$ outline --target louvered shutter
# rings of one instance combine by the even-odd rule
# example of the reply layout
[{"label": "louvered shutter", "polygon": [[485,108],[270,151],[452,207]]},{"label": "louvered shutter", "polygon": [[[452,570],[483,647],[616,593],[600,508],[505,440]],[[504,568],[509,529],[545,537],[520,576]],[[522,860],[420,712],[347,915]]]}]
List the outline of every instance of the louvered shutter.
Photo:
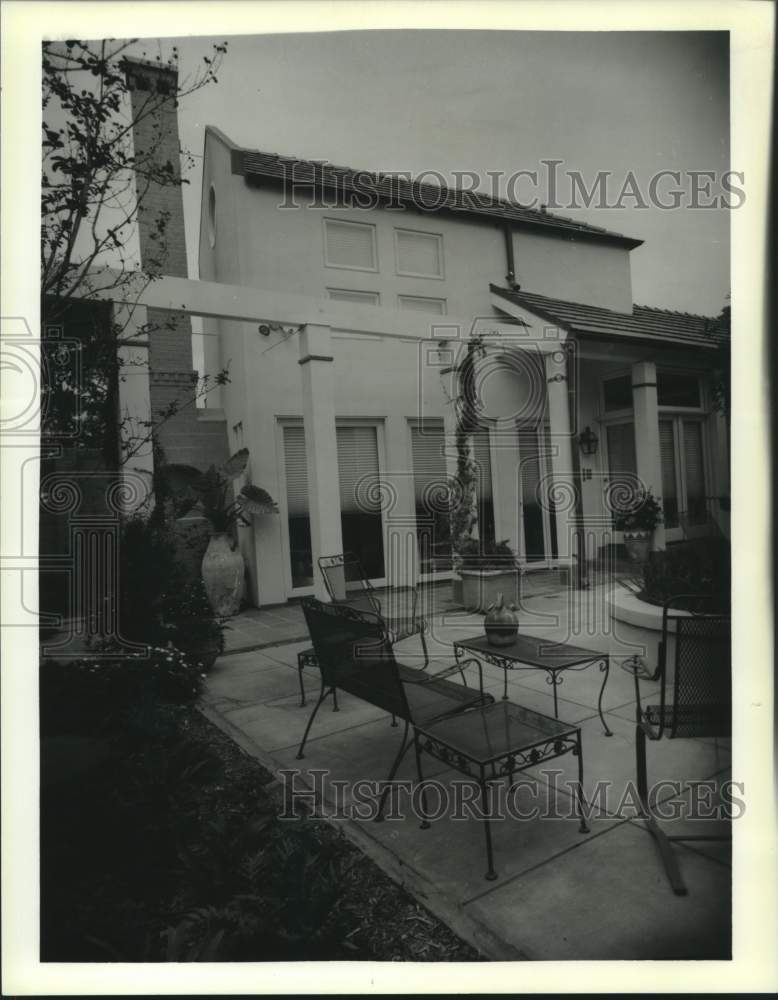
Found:
[{"label": "louvered shutter", "polygon": [[479,428],[473,435],[475,461],[479,468],[479,476],[478,499],[480,504],[492,498],[492,476],[488,428]]},{"label": "louvered shutter", "polygon": [[416,275],[437,277],[442,276],[442,257],[440,236],[402,230],[396,230],[398,269],[401,273]]},{"label": "louvered shutter", "polygon": [[662,499],[664,511],[665,526],[669,528],[677,526],[677,489],[675,465],[675,451],[673,425],[673,421],[659,421],[659,428],[661,472],[662,476]]},{"label": "louvered shutter", "polygon": [[686,484],[686,494],[687,506],[692,524],[701,523],[705,518],[705,498],[706,494],[702,437],[702,427],[698,422],[683,421],[684,447],[684,468]]},{"label": "louvered shutter", "polygon": [[303,426],[285,426],[283,432],[287,505],[289,517],[307,516],[309,512],[309,504],[307,470],[304,430]]},{"label": "louvered shutter", "polygon": [[372,427],[357,427],[340,427],[336,428],[341,509],[342,513],[357,512],[374,512],[379,509],[378,500],[379,467],[376,429]]},{"label": "louvered shutter", "polygon": [[370,225],[359,223],[349,223],[330,220],[325,220],[326,260],[328,265],[372,270],[376,270],[376,261],[374,235],[374,228]]},{"label": "louvered shutter", "polygon": [[412,459],[413,465],[415,500],[417,506],[422,505],[425,490],[433,484],[446,483],[446,461],[443,453],[444,439],[444,429],[442,424],[438,425],[427,423],[422,426],[411,426]]},{"label": "louvered shutter", "polygon": [[612,476],[625,473],[635,474],[637,470],[634,431],[634,426],[632,422],[608,426],[607,431],[608,457],[609,471]]}]

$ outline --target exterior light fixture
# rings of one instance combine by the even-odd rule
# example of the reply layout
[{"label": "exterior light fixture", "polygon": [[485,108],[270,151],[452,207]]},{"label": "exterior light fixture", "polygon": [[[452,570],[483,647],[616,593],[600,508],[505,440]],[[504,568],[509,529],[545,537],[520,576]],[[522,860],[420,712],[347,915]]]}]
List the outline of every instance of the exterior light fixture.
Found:
[{"label": "exterior light fixture", "polygon": [[581,450],[584,455],[591,456],[596,454],[598,445],[598,437],[587,425],[579,436],[578,441]]}]

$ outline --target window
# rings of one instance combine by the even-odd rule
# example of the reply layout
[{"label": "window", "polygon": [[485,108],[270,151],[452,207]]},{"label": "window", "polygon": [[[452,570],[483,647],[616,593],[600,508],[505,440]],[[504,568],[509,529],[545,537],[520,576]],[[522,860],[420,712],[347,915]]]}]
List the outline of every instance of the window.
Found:
[{"label": "window", "polygon": [[368,224],[324,219],[325,243],[325,262],[327,266],[372,271],[377,271],[377,258],[375,238],[375,227]]},{"label": "window", "polygon": [[443,256],[442,239],[439,235],[403,229],[395,229],[395,236],[397,273],[401,275],[438,278],[443,278]]},{"label": "window", "polygon": [[451,571],[451,560],[450,515],[445,502],[447,487],[447,473],[444,452],[444,427],[442,422],[425,421],[422,425],[411,425],[411,436],[417,539],[421,573]]},{"label": "window", "polygon": [[369,579],[379,579],[384,577],[383,533],[380,500],[380,484],[377,430],[375,426],[338,426],[336,430],[341,510],[341,525],[344,552],[351,552],[358,557]]},{"label": "window", "polygon": [[701,404],[699,379],[696,375],[684,373],[659,370],[657,377],[658,406],[700,408]]},{"label": "window", "polygon": [[603,394],[604,408],[606,412],[630,409],[633,407],[632,386],[631,374],[614,378],[608,379],[603,382]]},{"label": "window", "polygon": [[400,295],[398,298],[398,304],[400,309],[422,312],[437,315],[442,315],[446,313],[446,300],[434,298],[415,296]]},{"label": "window", "polygon": [[307,467],[304,432],[303,425],[291,425],[283,427],[283,437],[288,525],[292,587],[297,588],[311,586],[314,582],[309,510]]},{"label": "window", "polygon": [[340,289],[328,289],[329,300],[368,305],[379,305],[379,293],[375,292]]}]

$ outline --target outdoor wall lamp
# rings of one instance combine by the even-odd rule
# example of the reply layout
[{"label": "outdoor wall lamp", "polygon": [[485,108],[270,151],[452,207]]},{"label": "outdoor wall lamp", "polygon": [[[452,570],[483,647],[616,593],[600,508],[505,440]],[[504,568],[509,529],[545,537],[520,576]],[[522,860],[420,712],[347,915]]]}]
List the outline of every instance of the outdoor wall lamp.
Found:
[{"label": "outdoor wall lamp", "polygon": [[596,454],[598,445],[598,437],[587,425],[579,436],[578,441],[580,447],[583,454],[589,456]]}]

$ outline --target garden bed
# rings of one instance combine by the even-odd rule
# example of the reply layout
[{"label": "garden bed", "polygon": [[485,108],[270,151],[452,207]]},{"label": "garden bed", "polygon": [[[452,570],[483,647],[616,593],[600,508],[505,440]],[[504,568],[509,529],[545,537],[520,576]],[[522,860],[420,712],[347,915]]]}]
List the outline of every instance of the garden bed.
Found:
[{"label": "garden bed", "polygon": [[280,821],[280,789],[265,770],[202,716],[194,705],[139,702],[123,726],[73,726],[65,699],[56,718],[44,715],[41,750],[41,961],[222,961],[355,960],[472,961],[480,956],[386,876],[333,826],[302,813],[297,821]]}]

